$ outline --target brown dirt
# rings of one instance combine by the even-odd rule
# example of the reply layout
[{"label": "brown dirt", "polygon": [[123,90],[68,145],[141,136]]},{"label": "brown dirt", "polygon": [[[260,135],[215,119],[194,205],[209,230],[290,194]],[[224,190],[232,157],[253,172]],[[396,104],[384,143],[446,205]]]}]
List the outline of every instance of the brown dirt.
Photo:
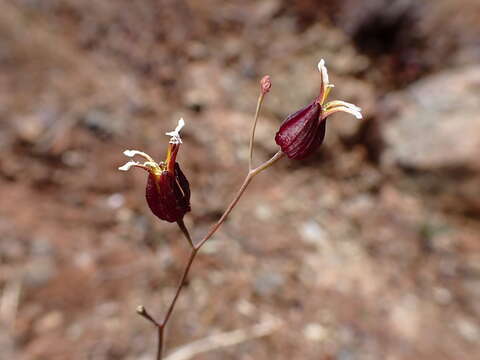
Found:
[{"label": "brown dirt", "polygon": [[376,104],[385,94],[442,69],[478,62],[476,1],[463,1],[451,17],[452,2],[448,0],[396,9],[376,0],[361,8],[350,1],[262,1],[140,1],[7,0],[0,4],[0,295],[0,359],[153,359],[155,346],[154,329],[135,314],[136,305],[143,304],[155,314],[161,314],[172,295],[189,250],[176,227],[159,221],[148,211],[144,198],[145,175],[141,171],[124,174],[115,169],[125,161],[122,151],[127,148],[141,149],[161,160],[168,140],[164,135],[181,115],[188,121],[179,158],[192,188],[192,212],[186,219],[194,238],[200,238],[219,216],[241,182],[245,171],[249,128],[261,76],[270,73],[273,84],[258,131],[255,159],[262,161],[276,152],[273,136],[282,118],[310,99],[317,90],[315,63],[321,55],[329,61],[336,97],[360,104],[368,116],[362,125],[346,117],[331,121],[326,144],[315,157],[297,164],[284,160],[255,181],[226,224],[207,246],[194,265],[192,276],[175,312],[168,333],[168,351],[211,334],[253,326],[269,315],[282,320],[284,325],[270,335],[198,355],[196,359],[475,359],[480,350],[480,225],[478,209],[467,208],[460,198],[454,207],[418,190],[415,176],[400,169],[385,168],[377,161],[383,149],[378,133],[381,120]]}]

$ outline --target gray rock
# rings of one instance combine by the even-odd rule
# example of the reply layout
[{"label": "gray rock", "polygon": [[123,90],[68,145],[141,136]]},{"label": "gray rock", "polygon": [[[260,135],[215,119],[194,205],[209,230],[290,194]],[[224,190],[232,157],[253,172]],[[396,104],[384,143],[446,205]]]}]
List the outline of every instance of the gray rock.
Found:
[{"label": "gray rock", "polygon": [[86,111],[82,118],[83,123],[87,128],[101,137],[106,137],[122,133],[122,128],[123,122],[117,118],[115,118],[110,111],[96,108],[91,108]]},{"label": "gray rock", "polygon": [[423,170],[454,169],[463,168],[480,172],[480,103],[480,66],[474,66],[444,72],[424,79],[412,85],[402,92],[389,95],[383,104],[390,114],[394,114],[391,119],[386,119],[382,125],[382,135],[387,147],[382,159],[385,164],[398,164],[412,168]]},{"label": "gray rock", "polygon": [[57,269],[54,262],[50,258],[46,257],[42,257],[28,263],[25,269],[25,275],[24,280],[27,287],[32,288],[38,288],[43,286],[47,284],[57,273]]},{"label": "gray rock", "polygon": [[266,271],[259,274],[256,278],[254,282],[254,289],[257,294],[261,296],[271,296],[284,284],[285,280],[282,274],[275,272]]}]

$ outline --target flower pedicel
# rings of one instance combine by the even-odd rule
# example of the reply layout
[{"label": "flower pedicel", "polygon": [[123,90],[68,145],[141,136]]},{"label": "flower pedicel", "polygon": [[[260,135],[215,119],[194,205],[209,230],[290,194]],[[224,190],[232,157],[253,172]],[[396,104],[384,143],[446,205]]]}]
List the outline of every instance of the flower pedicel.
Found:
[{"label": "flower pedicel", "polygon": [[282,124],[275,137],[276,142],[284,153],[291,159],[302,159],[312,154],[323,142],[326,130],[326,121],[327,117],[337,112],[346,112],[352,114],[358,119],[362,119],[361,108],[353,104],[338,100],[325,103],[328,96],[334,85],[329,83],[327,68],[323,59],[318,64],[318,68],[320,72],[321,80],[320,92],[317,98],[310,104],[287,117]]}]

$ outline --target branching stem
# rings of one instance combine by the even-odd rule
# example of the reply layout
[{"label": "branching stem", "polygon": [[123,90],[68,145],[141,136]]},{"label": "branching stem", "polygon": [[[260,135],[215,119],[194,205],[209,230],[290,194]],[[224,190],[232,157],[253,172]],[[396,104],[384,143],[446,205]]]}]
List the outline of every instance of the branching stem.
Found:
[{"label": "branching stem", "polygon": [[164,330],[172,314],[181,292],[185,285],[189,273],[193,263],[199,251],[206,242],[212,237],[225,221],[228,216],[238,203],[253,178],[272,165],[285,155],[279,150],[272,158],[255,168],[252,168],[253,146],[256,127],[260,111],[264,98],[266,92],[262,91],[258,99],[257,106],[251,131],[249,147],[249,170],[240,188],[233,199],[220,218],[210,229],[206,235],[196,244],[192,240],[186,226],[182,220],[177,221],[178,225],[188,242],[191,248],[191,252],[178,284],[175,294],[162,321],[158,322],[149,314],[143,306],[137,307],[137,312],[157,327],[158,333],[158,337],[157,360],[163,359],[164,339],[165,335]]}]

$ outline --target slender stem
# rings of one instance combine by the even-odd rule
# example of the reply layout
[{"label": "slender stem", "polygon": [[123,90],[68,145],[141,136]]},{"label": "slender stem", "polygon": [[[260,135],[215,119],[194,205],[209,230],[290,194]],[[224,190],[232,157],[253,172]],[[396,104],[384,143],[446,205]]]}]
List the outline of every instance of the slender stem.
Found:
[{"label": "slender stem", "polygon": [[202,246],[212,237],[225,221],[228,216],[237,204],[248,186],[254,177],[283,157],[283,153],[279,151],[270,159],[256,168],[252,167],[253,157],[253,150],[256,127],[260,111],[265,95],[269,90],[271,85],[269,76],[265,76],[261,81],[261,92],[258,99],[250,136],[249,149],[249,165],[248,172],[240,188],[231,202],[218,221],[213,225],[205,236],[195,245],[191,238],[189,232],[182,219],[176,222],[192,248],[191,249],[190,255],[179,282],[174,296],[170,304],[162,322],[160,324],[150,316],[143,307],[139,308],[139,314],[146,318],[157,326],[158,330],[158,339],[157,360],[162,360],[163,356],[164,342],[164,330],[172,314],[180,294],[184,286],[194,260]]},{"label": "slender stem", "polygon": [[233,209],[240,199],[245,190],[252,179],[254,175],[249,173],[245,179],[240,189],[237,194],[224,213],[217,223],[213,226],[207,234],[197,245],[192,248],[189,258],[178,285],[176,292],[172,301],[168,309],[164,319],[161,324],[162,327],[166,325],[172,313],[180,293],[184,285],[192,264],[197,254],[200,249],[209,238],[216,232],[226,219],[228,215]]},{"label": "slender stem", "polygon": [[219,220],[211,227],[209,231],[205,236],[195,247],[198,251],[205,243],[205,242],[209,240],[220,227],[226,219],[238,202],[248,186],[251,181],[256,174],[249,172],[245,178],[241,186],[236,195],[223,214]]},{"label": "slender stem", "polygon": [[256,168],[250,171],[250,175],[251,174],[254,176],[258,174],[271,166],[279,160],[284,157],[285,154],[280,150],[274,155],[274,156],[264,163],[260,165]]},{"label": "slender stem", "polygon": [[172,313],[176,303],[181,291],[185,284],[186,280],[187,277],[192,264],[197,254],[198,250],[195,246],[191,251],[187,264],[184,270],[180,280],[175,294],[164,318],[164,319],[161,324],[161,327],[165,327]]},{"label": "slender stem", "polygon": [[248,186],[254,177],[283,157],[283,153],[279,151],[270,159],[261,165],[254,169],[249,171],[236,195],[227,208],[219,220],[213,225],[209,231],[197,245],[193,245],[188,230],[182,220],[178,223],[187,238],[192,246],[191,252],[185,268],[183,272],[174,296],[170,304],[163,321],[159,324],[158,337],[159,335],[158,343],[157,360],[161,360],[163,351],[164,329],[168,322],[175,307],[176,303],[183,288],[194,260],[202,246],[212,237],[225,221],[228,216],[237,204]]},{"label": "slender stem", "polygon": [[145,308],[145,307],[141,305],[139,306],[138,306],[136,310],[137,314],[138,314],[146,319],[150,322],[157,327],[161,326],[160,325],[149,313]]},{"label": "slender stem", "polygon": [[163,356],[164,342],[164,325],[162,325],[158,327],[158,339],[157,356],[157,360],[162,360]]},{"label": "slender stem", "polygon": [[183,220],[184,219],[181,219],[177,221],[177,223],[182,232],[189,243],[192,249],[195,247],[192,240],[189,232]]},{"label": "slender stem", "polygon": [[157,322],[150,314],[145,308],[145,307],[141,305],[139,306],[138,306],[136,310],[137,314],[138,314],[150,322],[157,327],[158,337],[157,358],[157,360],[162,360],[163,355],[164,341],[164,330],[165,326],[164,325]]},{"label": "slender stem", "polygon": [[264,170],[273,165],[273,164],[284,156],[284,152],[278,151],[272,158],[267,161],[256,168],[249,171],[236,195],[219,220],[212,226],[210,230],[205,236],[194,248],[198,250],[203,246],[205,242],[209,240],[220,227],[237,204],[243,194],[250,183],[254,177]]},{"label": "slender stem", "polygon": [[265,95],[265,94],[262,90],[258,98],[256,110],[253,123],[252,126],[250,138],[249,149],[249,171],[253,170],[252,169],[253,149],[253,145],[255,132],[258,119],[260,111]]}]

